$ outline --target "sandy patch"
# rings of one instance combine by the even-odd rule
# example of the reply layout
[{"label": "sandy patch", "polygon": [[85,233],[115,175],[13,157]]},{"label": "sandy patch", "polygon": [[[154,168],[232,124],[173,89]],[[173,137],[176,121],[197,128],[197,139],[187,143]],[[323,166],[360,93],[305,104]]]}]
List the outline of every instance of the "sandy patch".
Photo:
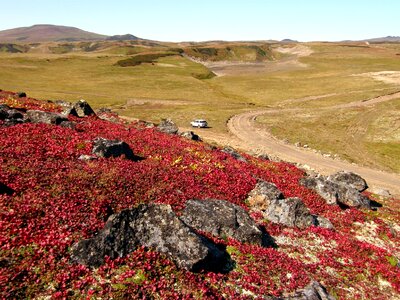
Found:
[{"label": "sandy patch", "polygon": [[354,74],[353,76],[357,76],[366,77],[386,83],[400,85],[400,71],[382,71],[378,72],[371,72],[358,74]]},{"label": "sandy patch", "polygon": [[314,52],[310,47],[303,45],[297,45],[293,47],[280,47],[275,49],[276,51],[287,54],[295,55],[299,57],[309,56],[310,55]]},{"label": "sandy patch", "polygon": [[170,100],[150,99],[138,99],[134,98],[136,99],[128,99],[126,105],[126,107],[134,106],[149,105],[185,105],[189,104],[189,102],[181,100]]}]

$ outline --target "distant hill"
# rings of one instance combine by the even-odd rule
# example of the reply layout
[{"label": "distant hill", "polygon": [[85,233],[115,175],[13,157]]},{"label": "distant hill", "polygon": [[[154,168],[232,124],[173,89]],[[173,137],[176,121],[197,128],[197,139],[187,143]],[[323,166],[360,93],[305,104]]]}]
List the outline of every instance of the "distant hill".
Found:
[{"label": "distant hill", "polygon": [[280,41],[283,43],[298,43],[298,41],[296,40],[288,39],[284,39]]},{"label": "distant hill", "polygon": [[28,27],[23,27],[1,31],[0,32],[0,42],[38,42],[61,41],[71,41],[94,40],[104,40],[107,36],[94,33],[82,30],[78,28],[73,27],[53,25],[42,24],[40,25],[35,25]]},{"label": "distant hill", "polygon": [[115,35],[107,37],[106,40],[116,41],[131,40],[138,40],[139,38],[131,34],[126,34],[124,35]]},{"label": "distant hill", "polygon": [[375,38],[364,40],[365,42],[376,43],[394,42],[400,42],[400,36],[387,36],[385,37]]}]

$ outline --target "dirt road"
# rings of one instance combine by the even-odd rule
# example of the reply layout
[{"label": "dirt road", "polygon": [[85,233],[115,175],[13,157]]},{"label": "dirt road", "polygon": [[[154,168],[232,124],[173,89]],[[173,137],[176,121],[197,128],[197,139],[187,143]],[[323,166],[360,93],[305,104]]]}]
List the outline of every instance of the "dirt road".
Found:
[{"label": "dirt road", "polygon": [[[394,195],[400,195],[400,175],[376,170],[324,156],[309,149],[300,148],[293,145],[287,144],[273,136],[256,122],[257,117],[277,110],[261,110],[259,111],[248,112],[233,116],[228,122],[228,128],[231,135],[216,134],[203,131],[199,134],[207,140],[233,146],[248,151],[263,153],[276,156],[285,161],[306,165],[320,173],[325,175],[342,170],[348,170],[359,174],[366,179],[370,186],[372,191],[381,188],[387,189]],[[400,98],[400,91],[392,94],[338,106],[338,108],[346,108],[373,105],[382,102]],[[309,97],[303,99],[308,102]]]}]

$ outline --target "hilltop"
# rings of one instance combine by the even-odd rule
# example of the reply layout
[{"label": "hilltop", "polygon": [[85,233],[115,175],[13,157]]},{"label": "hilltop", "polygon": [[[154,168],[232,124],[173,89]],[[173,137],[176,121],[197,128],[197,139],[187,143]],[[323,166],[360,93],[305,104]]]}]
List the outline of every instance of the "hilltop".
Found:
[{"label": "hilltop", "polygon": [[82,30],[78,28],[74,27],[54,25],[44,24],[40,24],[27,27],[23,27],[11,29],[0,31],[0,42],[20,42],[29,43],[38,42],[61,41],[71,41],[94,40],[104,40],[107,36]]},{"label": "hilltop", "polygon": [[125,122],[109,109],[93,110],[87,102],[42,101],[27,97],[26,93],[0,92],[0,256],[0,298],[47,298],[154,299],[394,299],[400,292],[400,215],[398,200],[388,197],[377,198],[368,191],[366,182],[355,174],[341,172],[327,176],[311,176],[289,163],[269,160],[267,155],[253,156],[228,147],[214,146],[203,142],[193,133],[180,131],[172,121],[165,120],[158,124],[143,121]]}]

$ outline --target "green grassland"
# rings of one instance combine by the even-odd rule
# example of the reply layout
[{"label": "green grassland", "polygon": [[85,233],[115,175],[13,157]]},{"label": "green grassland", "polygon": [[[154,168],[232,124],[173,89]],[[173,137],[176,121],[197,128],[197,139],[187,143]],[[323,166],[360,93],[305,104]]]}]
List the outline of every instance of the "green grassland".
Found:
[{"label": "green grassland", "polygon": [[[397,100],[366,108],[340,110],[328,108],[338,104],[367,99],[400,90],[398,85],[385,83],[368,77],[353,75],[379,71],[400,71],[400,44],[385,44],[371,45],[357,44],[309,43],[304,45],[314,51],[310,56],[299,57],[279,52],[279,47],[294,47],[294,44],[238,43],[226,43],[178,44],[151,42],[104,42],[52,43],[48,45],[34,45],[29,50],[19,45],[11,49],[25,49],[24,53],[8,53],[7,48],[0,53],[0,88],[5,90],[24,91],[30,96],[43,99],[62,99],[72,101],[84,98],[96,108],[107,106],[126,116],[157,122],[162,118],[172,118],[180,127],[187,127],[190,120],[197,118],[206,118],[212,127],[209,131],[220,133],[226,132],[226,122],[232,115],[250,110],[270,108],[279,108],[283,111],[260,117],[259,121],[281,138],[286,138],[293,142],[300,141],[322,151],[336,153],[348,160],[400,173],[399,153],[400,145],[398,118],[400,106]],[[212,70],[189,58],[212,62],[224,61],[266,63],[265,71],[259,72],[220,76],[214,76]],[[271,67],[292,60],[293,65],[275,70]],[[308,101],[295,101],[300,98],[321,95],[328,96]],[[286,108],[301,109],[301,113],[291,112]],[[380,138],[388,135],[392,138]],[[296,64],[302,68],[292,67]]]}]

